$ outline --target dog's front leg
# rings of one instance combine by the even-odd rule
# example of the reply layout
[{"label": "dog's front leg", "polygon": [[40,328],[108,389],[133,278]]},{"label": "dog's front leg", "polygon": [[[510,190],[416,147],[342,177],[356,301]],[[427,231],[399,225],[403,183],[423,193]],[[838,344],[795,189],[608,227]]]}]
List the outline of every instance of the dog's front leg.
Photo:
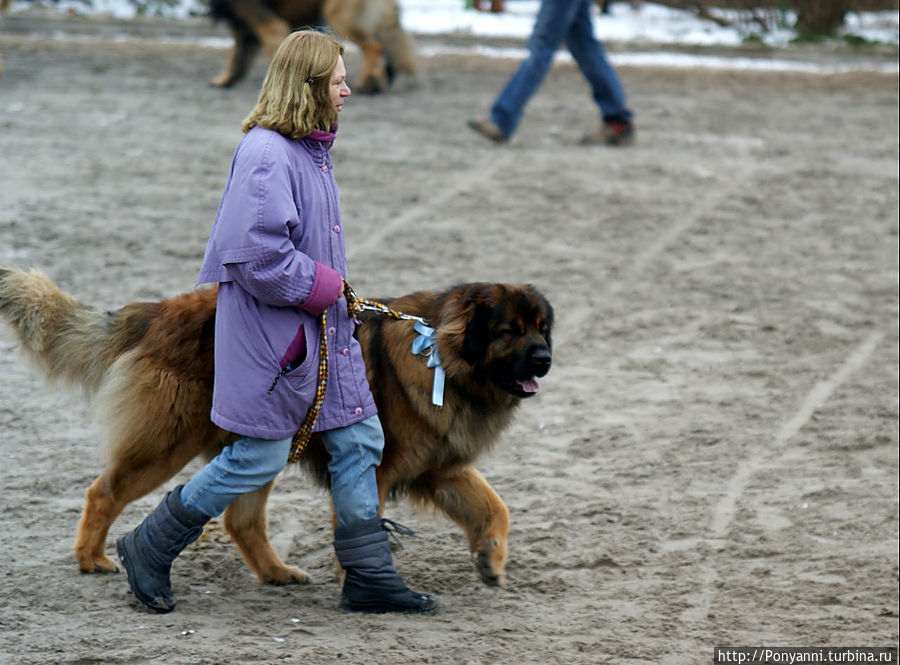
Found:
[{"label": "dog's front leg", "polygon": [[451,520],[461,526],[467,536],[472,557],[484,583],[491,586],[505,586],[506,579],[507,543],[509,528],[509,510],[500,497],[474,467],[464,466],[435,477],[430,498]]},{"label": "dog's front leg", "polygon": [[239,496],[230,503],[226,509],[224,519],[224,525],[248,565],[261,582],[279,585],[309,582],[309,576],[306,572],[296,567],[286,565],[275,552],[269,540],[266,513],[266,504],[275,481],[271,481],[262,487],[252,492]]}]

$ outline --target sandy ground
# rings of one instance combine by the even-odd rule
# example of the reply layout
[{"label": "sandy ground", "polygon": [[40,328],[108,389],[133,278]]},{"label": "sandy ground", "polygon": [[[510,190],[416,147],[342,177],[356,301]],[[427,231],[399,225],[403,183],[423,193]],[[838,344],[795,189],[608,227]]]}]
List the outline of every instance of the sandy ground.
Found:
[{"label": "sandy ground", "polygon": [[[898,79],[896,75],[796,75],[625,68],[620,71],[639,122],[639,145],[622,151],[576,145],[597,118],[576,68],[559,64],[534,100],[512,145],[497,148],[468,132],[463,121],[483,112],[516,63],[458,56],[425,59],[419,90],[348,101],[333,156],[343,201],[352,283],[364,297],[480,280],[536,283],[549,297],[558,315],[554,367],[500,444],[479,466],[512,510],[508,589],[487,588],[478,580],[459,530],[442,518],[392,503],[387,514],[420,532],[395,559],[409,585],[441,595],[444,611],[432,618],[347,616],[336,608],[327,500],[296,470],[283,473],[269,507],[272,538],[285,559],[310,571],[311,585],[278,588],[257,584],[217,523],[174,564],[177,611],[160,616],[135,611],[123,574],[82,575],[69,552],[85,490],[102,465],[89,412],[78,399],[48,390],[20,361],[10,334],[0,335],[0,663],[7,665],[337,663],[546,664],[707,663],[715,645],[898,646]],[[25,36],[10,16],[0,37],[7,73],[0,81],[0,264],[42,268],[78,298],[106,308],[191,290],[240,126],[256,95],[263,68],[230,92],[204,85],[220,69],[224,51],[161,41],[157,29],[136,43],[96,40],[102,29],[88,22],[50,40]],[[131,506],[113,526],[112,539],[132,528],[159,500],[162,490]],[[806,52],[803,58],[838,60],[850,54]]]}]

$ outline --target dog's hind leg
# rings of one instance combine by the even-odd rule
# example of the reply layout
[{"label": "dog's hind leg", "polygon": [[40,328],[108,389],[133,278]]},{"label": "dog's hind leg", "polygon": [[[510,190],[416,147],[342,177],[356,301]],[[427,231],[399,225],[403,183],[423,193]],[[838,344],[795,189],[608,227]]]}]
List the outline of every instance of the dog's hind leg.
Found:
[{"label": "dog's hind leg", "polygon": [[75,557],[82,572],[115,572],[119,568],[105,553],[106,540],[111,525],[129,503],[151,492],[173,476],[195,455],[187,446],[174,451],[170,458],[148,458],[115,461],[91,485],[87,491],[82,515],[79,523],[74,549]]},{"label": "dog's hind leg", "polygon": [[82,514],[79,524],[75,543],[73,549],[80,570],[85,573],[100,572],[115,572],[119,569],[105,553],[105,546],[109,528],[124,507],[111,497],[105,477],[101,474],[91,485],[87,491]]},{"label": "dog's hind leg", "polygon": [[227,18],[234,38],[234,43],[231,54],[222,73],[210,82],[213,86],[228,87],[240,80],[246,74],[253,59],[261,45],[270,60],[281,43],[291,30],[290,25],[276,14],[264,2],[235,2],[230,10],[234,13]]},{"label": "dog's hind leg", "polygon": [[269,60],[273,57],[278,48],[291,31],[289,24],[285,21],[273,15],[266,20],[261,22],[255,26],[255,35],[262,44],[265,52]]},{"label": "dog's hind leg", "polygon": [[243,78],[246,74],[254,57],[260,49],[260,42],[248,27],[243,25],[233,25],[232,29],[234,43],[224,68],[222,72],[210,81],[210,85],[218,87],[230,87]]},{"label": "dog's hind leg", "polygon": [[309,577],[306,572],[296,567],[286,565],[275,552],[269,540],[266,512],[266,502],[274,484],[274,480],[255,491],[239,496],[228,505],[225,512],[224,525],[248,565],[262,583],[281,585],[309,582]]},{"label": "dog's hind leg", "polygon": [[504,586],[506,581],[505,565],[507,558],[507,543],[509,528],[509,510],[500,497],[474,467],[465,465],[431,477],[424,487],[418,483],[411,488],[410,494],[415,498],[432,502],[463,529],[467,537],[474,563],[484,583],[491,586]]}]

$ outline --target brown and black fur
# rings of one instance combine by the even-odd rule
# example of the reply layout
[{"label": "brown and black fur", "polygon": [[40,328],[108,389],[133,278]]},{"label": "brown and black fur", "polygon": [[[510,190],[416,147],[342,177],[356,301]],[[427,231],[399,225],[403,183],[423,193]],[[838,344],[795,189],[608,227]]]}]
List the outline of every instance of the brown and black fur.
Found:
[{"label": "brown and black fur", "polygon": [[270,60],[281,41],[293,30],[324,23],[336,33],[358,45],[363,55],[362,69],[353,86],[361,93],[378,93],[386,90],[394,74],[405,74],[412,80],[416,72],[414,49],[410,37],[402,28],[397,0],[211,0],[211,13],[215,19],[227,21],[234,38],[234,45],[222,73],[211,81],[212,86],[229,87],[244,77],[261,46]]},{"label": "brown and black fur", "polygon": [[[385,432],[385,450],[376,478],[382,505],[389,496],[403,496],[438,509],[463,529],[482,580],[489,585],[505,584],[509,509],[473,465],[478,456],[495,444],[522,399],[533,393],[535,376],[543,376],[550,368],[552,308],[534,287],[479,283],[459,285],[441,293],[419,292],[390,301],[392,308],[424,317],[436,328],[437,345],[447,376],[442,408],[431,405],[433,370],[409,350],[416,335],[412,323],[370,314],[358,329],[369,381]],[[130,304],[106,314],[73,299],[40,272],[0,268],[0,314],[20,341],[22,350],[49,378],[83,390],[95,399],[108,446],[106,467],[89,488],[74,547],[76,562],[84,572],[104,572],[118,569],[105,553],[108,529],[126,505],[163,484],[195,457],[211,458],[235,436],[210,423],[216,290],[200,290],[159,302]],[[306,573],[281,561],[268,540],[265,505],[274,483],[233,501],[225,511],[224,524],[249,566],[262,582],[283,584],[308,581]],[[327,454],[315,435],[301,458],[301,465],[327,487]]]}]

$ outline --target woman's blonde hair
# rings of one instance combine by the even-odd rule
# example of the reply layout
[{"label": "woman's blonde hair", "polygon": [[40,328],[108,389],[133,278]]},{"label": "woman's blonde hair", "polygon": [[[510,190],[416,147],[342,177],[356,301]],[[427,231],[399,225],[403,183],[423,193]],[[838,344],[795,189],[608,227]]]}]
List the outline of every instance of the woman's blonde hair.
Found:
[{"label": "woman's blonde hair", "polygon": [[343,51],[343,46],[333,35],[313,29],[304,29],[290,34],[279,46],[269,66],[255,107],[242,123],[242,130],[246,132],[257,125],[277,132],[292,139],[303,138],[316,129],[328,131],[337,123],[338,111],[330,97],[330,78]]}]

